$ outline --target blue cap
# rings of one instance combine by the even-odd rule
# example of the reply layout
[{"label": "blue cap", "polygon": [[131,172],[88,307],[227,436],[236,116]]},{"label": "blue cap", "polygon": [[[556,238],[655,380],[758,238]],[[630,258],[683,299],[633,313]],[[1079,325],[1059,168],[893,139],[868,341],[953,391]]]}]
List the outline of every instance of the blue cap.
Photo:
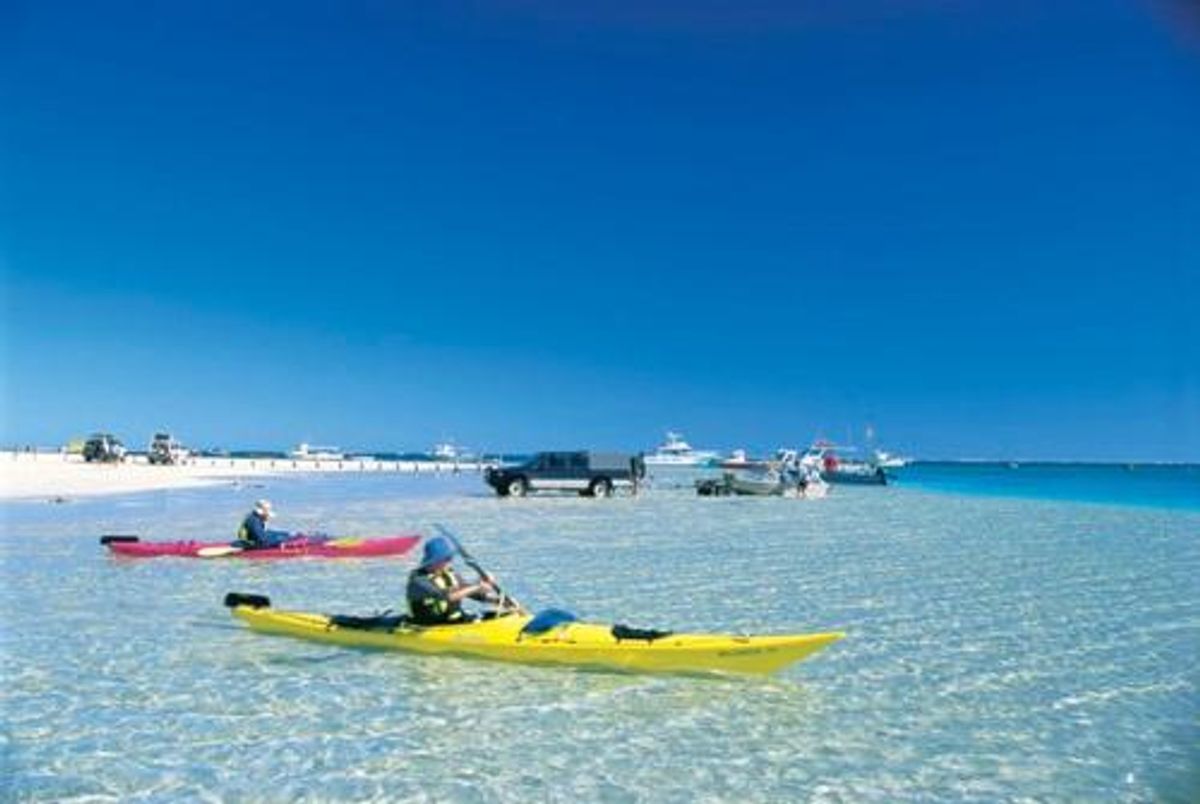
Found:
[{"label": "blue cap", "polygon": [[432,566],[452,559],[456,551],[444,537],[438,536],[427,540],[424,545],[424,553],[420,568],[426,569]]}]

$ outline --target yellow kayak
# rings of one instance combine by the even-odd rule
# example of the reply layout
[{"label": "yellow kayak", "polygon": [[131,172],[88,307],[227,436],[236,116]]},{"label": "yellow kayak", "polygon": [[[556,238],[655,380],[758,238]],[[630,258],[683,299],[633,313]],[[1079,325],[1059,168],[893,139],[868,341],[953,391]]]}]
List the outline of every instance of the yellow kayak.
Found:
[{"label": "yellow kayak", "polygon": [[346,646],[465,656],[524,663],[604,668],[635,672],[768,674],[806,658],[845,636],[839,632],[792,635],[747,636],[708,634],[679,634],[589,623],[570,620],[533,631],[541,619],[524,613],[507,613],[488,619],[452,625],[418,626],[397,617],[363,618],[273,609],[267,597],[232,593],[225,599],[233,614],[256,631]]}]

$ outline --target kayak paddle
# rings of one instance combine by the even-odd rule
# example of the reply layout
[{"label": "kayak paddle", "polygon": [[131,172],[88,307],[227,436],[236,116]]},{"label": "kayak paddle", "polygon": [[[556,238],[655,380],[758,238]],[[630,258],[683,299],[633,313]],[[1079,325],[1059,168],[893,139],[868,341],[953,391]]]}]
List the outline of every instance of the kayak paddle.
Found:
[{"label": "kayak paddle", "polygon": [[354,547],[362,544],[365,540],[360,537],[341,537],[327,540],[323,542],[324,545],[337,548]]},{"label": "kayak paddle", "polygon": [[244,551],[244,548],[231,545],[217,545],[199,548],[196,553],[197,556],[203,558],[212,558],[223,557],[238,554]]},{"label": "kayak paddle", "polygon": [[434,528],[453,545],[458,553],[469,566],[473,569],[484,579],[489,581],[500,599],[502,609],[506,599],[521,612],[525,610],[524,606],[516,599],[506,594],[495,581],[494,577],[484,569],[474,557],[468,553],[452,531],[439,523],[435,523]]},{"label": "kayak paddle", "polygon": [[224,599],[224,605],[229,608],[233,608],[239,606],[248,606],[252,608],[268,608],[272,605],[269,597],[262,595],[246,593],[228,592]]},{"label": "kayak paddle", "polygon": [[[361,545],[365,539],[357,537],[347,537],[335,539],[329,539],[323,536],[308,536],[298,534],[278,544],[265,549],[278,549],[286,551],[295,547],[294,543],[298,542],[301,547],[310,544],[323,544],[327,546],[338,548],[349,548]],[[201,548],[197,552],[198,557],[209,558],[222,557],[245,552],[248,548],[232,545],[219,545]]]}]

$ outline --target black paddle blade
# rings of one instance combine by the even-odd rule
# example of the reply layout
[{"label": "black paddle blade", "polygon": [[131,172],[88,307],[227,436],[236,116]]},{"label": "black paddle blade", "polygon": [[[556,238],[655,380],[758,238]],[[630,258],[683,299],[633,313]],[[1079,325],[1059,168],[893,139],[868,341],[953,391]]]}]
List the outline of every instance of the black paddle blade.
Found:
[{"label": "black paddle blade", "polygon": [[231,592],[225,596],[224,603],[226,607],[233,608],[239,606],[247,606],[253,608],[268,608],[271,604],[269,597],[262,595]]},{"label": "black paddle blade", "polygon": [[138,536],[134,535],[129,535],[109,534],[100,536],[100,545],[107,545],[113,543],[134,543],[140,540]]},{"label": "black paddle blade", "polygon": [[617,624],[612,627],[611,632],[614,638],[619,642],[624,639],[643,640],[649,642],[672,635],[674,632],[669,630],[647,629],[636,628],[620,624]]}]

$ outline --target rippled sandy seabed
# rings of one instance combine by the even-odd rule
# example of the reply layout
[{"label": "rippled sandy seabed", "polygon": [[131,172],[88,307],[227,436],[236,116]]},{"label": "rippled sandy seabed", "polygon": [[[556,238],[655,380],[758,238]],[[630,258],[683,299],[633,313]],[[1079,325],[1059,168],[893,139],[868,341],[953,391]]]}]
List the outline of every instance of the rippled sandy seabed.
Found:
[{"label": "rippled sandy seabed", "polygon": [[[838,489],[828,500],[700,499],[683,490],[656,489],[636,499],[493,499],[475,476],[424,477],[289,478],[255,486],[173,491],[63,505],[5,504],[0,544],[2,800],[261,800],[594,801],[1197,800],[1200,723],[1200,515],[1190,512],[932,494],[904,488]],[[847,640],[768,680],[635,676],[340,649],[250,633],[231,619],[220,603],[229,590],[268,593],[278,606],[363,613],[400,604],[410,558],[356,562],[122,561],[107,557],[96,542],[100,533],[139,533],[146,537],[224,538],[256,495],[273,497],[285,527],[374,535],[445,523],[531,607],[562,606],[590,619],[685,630],[788,632],[845,629]]]}]

